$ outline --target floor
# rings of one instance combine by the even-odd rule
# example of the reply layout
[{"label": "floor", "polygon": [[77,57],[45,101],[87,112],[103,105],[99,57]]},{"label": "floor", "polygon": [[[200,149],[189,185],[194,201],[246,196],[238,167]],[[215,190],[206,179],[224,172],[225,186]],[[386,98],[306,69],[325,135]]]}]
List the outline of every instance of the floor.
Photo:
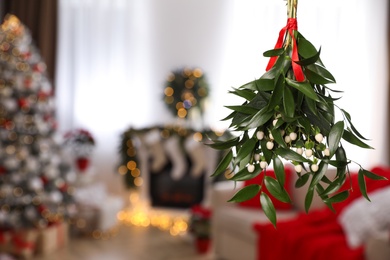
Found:
[{"label": "floor", "polygon": [[198,254],[194,247],[192,239],[188,236],[171,236],[168,232],[162,231],[154,227],[149,228],[130,226],[121,226],[115,236],[108,239],[77,238],[70,241],[68,246],[48,255],[35,257],[33,260],[115,260],[213,260],[211,254],[202,255]]}]

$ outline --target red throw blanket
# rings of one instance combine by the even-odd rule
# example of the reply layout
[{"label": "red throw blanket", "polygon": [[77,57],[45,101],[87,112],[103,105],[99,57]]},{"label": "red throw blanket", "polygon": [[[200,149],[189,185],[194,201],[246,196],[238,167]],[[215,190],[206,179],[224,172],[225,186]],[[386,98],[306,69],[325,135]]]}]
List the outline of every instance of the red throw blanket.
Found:
[{"label": "red throw blanket", "polygon": [[[358,185],[357,175],[352,175],[351,183],[348,180],[342,189],[349,189],[352,182],[353,191],[346,201],[334,205],[336,213],[327,208],[300,214],[296,219],[277,223],[277,230],[270,224],[261,224],[255,223],[254,228],[258,235],[258,260],[320,260],[337,259],[360,260],[364,260],[364,248],[360,247],[356,249],[352,249],[348,247],[344,233],[337,220],[338,216],[347,205],[357,198],[361,197]],[[389,181],[375,181],[367,179],[367,191],[370,192],[388,185]],[[374,168],[372,171],[390,179],[390,169],[378,168]]]}]

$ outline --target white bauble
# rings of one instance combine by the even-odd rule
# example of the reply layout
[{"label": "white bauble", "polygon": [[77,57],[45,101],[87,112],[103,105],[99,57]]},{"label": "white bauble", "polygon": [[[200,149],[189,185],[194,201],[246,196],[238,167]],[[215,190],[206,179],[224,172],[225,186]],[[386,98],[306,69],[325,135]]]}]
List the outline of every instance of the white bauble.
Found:
[{"label": "white bauble", "polygon": [[28,185],[29,189],[36,191],[42,190],[44,186],[44,184],[42,180],[40,179],[42,178],[35,177],[33,178],[28,181]]},{"label": "white bauble", "polygon": [[50,201],[57,204],[61,202],[63,198],[63,194],[62,196],[61,192],[57,191],[52,191],[54,192],[51,192],[49,197]]}]

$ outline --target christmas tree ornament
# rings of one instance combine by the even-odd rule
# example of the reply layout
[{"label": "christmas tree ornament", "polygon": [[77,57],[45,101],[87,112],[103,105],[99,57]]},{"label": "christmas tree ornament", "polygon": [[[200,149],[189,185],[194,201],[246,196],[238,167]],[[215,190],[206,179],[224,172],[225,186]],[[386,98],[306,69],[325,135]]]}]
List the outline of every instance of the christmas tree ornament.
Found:
[{"label": "christmas tree ornament", "polygon": [[[269,58],[266,72],[259,78],[229,92],[244,99],[242,105],[226,106],[232,111],[224,120],[231,120],[230,130],[237,133],[236,137],[226,141],[215,140],[210,146],[220,150],[228,149],[228,153],[220,162],[213,176],[230,171],[229,178],[233,181],[243,181],[262,175],[262,183],[256,184],[256,193],[252,186],[243,188],[236,193],[230,201],[239,202],[250,199],[260,193],[261,206],[272,223],[276,226],[276,215],[274,206],[268,195],[262,191],[265,186],[273,197],[283,202],[291,203],[290,197],[283,185],[285,181],[285,164],[293,164],[298,177],[296,184],[297,189],[309,182],[305,200],[305,209],[309,210],[314,194],[317,193],[329,208],[333,210],[332,204],[345,200],[349,195],[349,190],[338,191],[342,184],[348,180],[350,163],[356,163],[359,167],[359,185],[362,195],[368,199],[365,178],[380,180],[384,178],[364,169],[361,165],[349,159],[342,143],[347,142],[360,148],[372,149],[353,124],[349,113],[335,104],[339,100],[340,91],[327,86],[336,82],[332,74],[327,70],[320,57],[321,48],[317,50],[298,30],[297,15],[297,0],[287,0],[287,24],[280,31],[274,49],[264,52],[264,56]],[[337,174],[332,180],[325,175],[330,166],[336,168]],[[267,165],[272,166],[276,174],[276,179],[265,175]],[[336,121],[335,112],[341,112],[342,120]]]}]

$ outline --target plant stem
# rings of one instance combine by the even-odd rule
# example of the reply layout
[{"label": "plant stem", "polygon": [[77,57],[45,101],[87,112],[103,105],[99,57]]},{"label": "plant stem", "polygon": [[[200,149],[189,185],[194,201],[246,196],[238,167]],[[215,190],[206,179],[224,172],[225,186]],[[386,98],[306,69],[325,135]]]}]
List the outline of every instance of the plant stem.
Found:
[{"label": "plant stem", "polygon": [[[288,18],[296,18],[297,14],[297,8],[298,0],[287,0],[287,14]],[[287,36],[285,44],[285,48],[286,48],[290,45],[291,41],[291,37],[288,33]]]}]

